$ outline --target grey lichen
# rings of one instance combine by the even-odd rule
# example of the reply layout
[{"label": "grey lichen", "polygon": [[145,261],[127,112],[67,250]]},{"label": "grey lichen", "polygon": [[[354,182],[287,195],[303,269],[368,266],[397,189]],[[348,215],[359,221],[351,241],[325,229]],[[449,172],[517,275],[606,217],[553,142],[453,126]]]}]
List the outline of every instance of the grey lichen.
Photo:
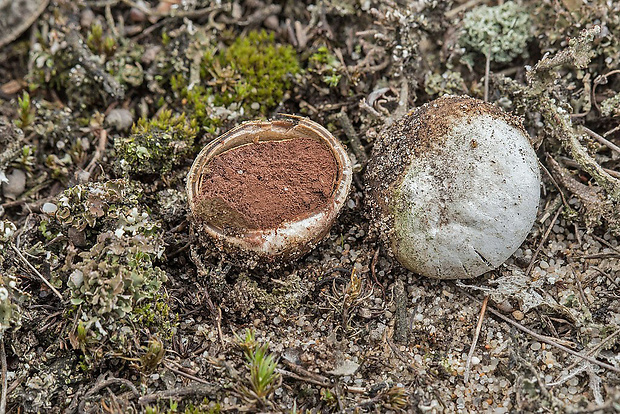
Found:
[{"label": "grey lichen", "polygon": [[616,116],[620,115],[620,93],[604,100],[600,105],[601,109],[601,114],[604,116]]},{"label": "grey lichen", "polygon": [[[553,87],[553,82],[556,77],[555,70],[558,66],[572,65],[578,68],[584,68],[590,62],[592,40],[600,31],[600,27],[596,26],[592,28],[584,30],[579,37],[569,41],[569,47],[550,57],[545,57],[532,69],[527,72],[529,87],[523,86],[516,81],[499,74],[491,76],[492,81],[501,93],[511,97],[517,105],[532,111],[538,111],[541,115],[545,125],[545,135],[558,141],[579,165],[581,169],[589,174],[597,185],[605,192],[601,194],[601,202],[598,208],[590,208],[586,214],[586,223],[597,223],[600,217],[605,217],[608,227],[614,234],[618,234],[620,227],[620,221],[618,205],[620,201],[620,181],[606,172],[580,141],[584,134],[574,126],[565,103],[556,101],[550,92]],[[595,217],[588,218],[588,214],[595,214]]]},{"label": "grey lichen", "polygon": [[515,58],[525,53],[528,42],[532,37],[531,30],[531,20],[528,12],[514,2],[509,1],[501,5],[492,7],[484,6],[478,7],[465,14],[463,18],[463,34],[460,39],[461,45],[472,51],[478,52],[489,56],[492,61],[503,63],[510,62]]},{"label": "grey lichen", "polygon": [[300,276],[297,272],[282,279],[273,280],[271,292],[265,288],[268,284],[258,282],[250,277],[245,273],[240,273],[236,282],[230,288],[225,304],[229,309],[246,316],[252,309],[257,308],[264,310],[273,310],[284,313],[288,310],[294,309],[299,306],[301,302],[309,293],[310,287],[306,282],[305,284]]},{"label": "grey lichen", "polygon": [[431,96],[456,95],[467,93],[467,88],[465,82],[460,73],[448,70],[442,74],[429,72],[425,77],[424,84],[425,92]]},{"label": "grey lichen", "polygon": [[21,317],[21,313],[19,305],[24,294],[18,287],[18,281],[13,272],[5,270],[5,265],[8,261],[8,256],[13,254],[8,246],[13,242],[17,229],[15,225],[10,221],[6,220],[0,220],[0,337],[8,329],[19,325]]},{"label": "grey lichen", "polygon": [[163,232],[159,223],[151,217],[147,208],[143,203],[140,190],[122,179],[105,182],[74,186],[63,193],[54,202],[56,209],[48,209],[50,218],[41,228],[47,238],[60,236],[57,240],[68,240],[71,252],[62,267],[52,271],[52,278],[64,281],[67,287],[65,291],[71,305],[66,316],[74,321],[69,328],[68,336],[73,347],[83,350],[87,362],[96,361],[105,354],[119,354],[131,358],[139,356],[141,352],[141,345],[153,337],[165,339],[171,335],[175,321],[169,310],[167,293],[161,288],[167,279],[166,272],[157,266],[163,258],[164,250]]}]

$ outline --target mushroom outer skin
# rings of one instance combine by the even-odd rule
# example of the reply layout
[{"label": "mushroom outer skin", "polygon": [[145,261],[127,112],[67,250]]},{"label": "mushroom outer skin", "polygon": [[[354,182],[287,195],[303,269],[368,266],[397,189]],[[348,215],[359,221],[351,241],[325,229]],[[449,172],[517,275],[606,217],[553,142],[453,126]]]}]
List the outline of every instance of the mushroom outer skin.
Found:
[{"label": "mushroom outer skin", "polygon": [[473,278],[498,267],[515,252],[527,236],[536,218],[540,195],[540,176],[537,157],[519,118],[505,113],[494,105],[469,97],[445,96],[412,111],[383,130],[380,140],[375,143],[366,174],[367,196],[374,231],[378,232],[391,254],[406,268],[418,274],[432,278],[447,279]]},{"label": "mushroom outer skin", "polygon": [[[242,268],[260,268],[274,269],[287,264],[310,251],[329,234],[330,229],[347,200],[352,180],[352,166],[345,149],[331,133],[322,126],[306,118],[294,115],[280,114],[276,119],[269,121],[247,121],[223,134],[205,146],[196,158],[188,174],[187,183],[188,200],[191,212],[191,220],[202,245],[213,252],[224,253],[229,261]],[[275,228],[267,229],[252,229],[229,231],[222,227],[205,221],[199,197],[204,171],[212,158],[226,151],[251,142],[292,139],[298,137],[308,137],[318,140],[326,145],[332,153],[337,166],[334,188],[329,200],[320,208],[294,220],[284,222]]]}]

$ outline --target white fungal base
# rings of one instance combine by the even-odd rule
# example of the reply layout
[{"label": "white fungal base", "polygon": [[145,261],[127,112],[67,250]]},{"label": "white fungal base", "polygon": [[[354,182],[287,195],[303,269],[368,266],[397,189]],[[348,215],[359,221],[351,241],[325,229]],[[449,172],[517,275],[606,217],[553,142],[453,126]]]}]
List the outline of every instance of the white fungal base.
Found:
[{"label": "white fungal base", "polygon": [[396,188],[392,205],[394,217],[394,233],[391,247],[398,260],[407,268],[424,276],[445,279],[476,277],[499,266],[516,251],[528,234],[536,217],[539,201],[540,175],[536,155],[526,135],[503,120],[488,114],[466,115],[454,121],[454,127],[449,131],[442,150],[426,152],[413,160],[400,185]]}]

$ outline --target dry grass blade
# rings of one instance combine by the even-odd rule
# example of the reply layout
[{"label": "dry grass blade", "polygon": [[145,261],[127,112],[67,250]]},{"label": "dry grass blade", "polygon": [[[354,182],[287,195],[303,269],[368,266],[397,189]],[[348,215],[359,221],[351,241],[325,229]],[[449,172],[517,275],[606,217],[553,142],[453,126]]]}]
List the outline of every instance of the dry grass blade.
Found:
[{"label": "dry grass blade", "polygon": [[470,371],[472,360],[481,330],[482,324],[486,310],[489,298],[488,294],[484,299],[482,305],[475,332],[466,363],[466,368],[464,374],[464,382],[467,383],[469,379]]},{"label": "dry grass blade", "polygon": [[0,354],[1,374],[2,372],[1,381],[1,385],[2,389],[0,399],[0,414],[5,414],[6,412],[7,391],[8,383],[7,363],[4,342],[4,337],[3,332],[0,332]]},{"label": "dry grass blade", "polygon": [[[489,312],[504,321],[514,326],[518,329],[530,335],[538,340],[561,350],[572,355],[612,371],[620,374],[620,369],[611,365],[598,360],[587,355],[583,355],[564,346],[548,338],[533,331],[505,316],[501,313],[490,307],[488,307]],[[468,293],[456,285],[453,285],[466,296],[474,301],[481,302],[481,301]]]},{"label": "dry grass blade", "polygon": [[11,245],[12,248],[20,258],[44,283],[62,302],[63,299],[61,294],[35,267],[23,256],[23,255],[19,249],[15,245]]},{"label": "dry grass blade", "polygon": [[558,218],[564,207],[560,207],[555,214],[551,222],[540,241],[539,245],[534,253],[526,271],[526,275],[530,275],[536,260],[542,248]]}]

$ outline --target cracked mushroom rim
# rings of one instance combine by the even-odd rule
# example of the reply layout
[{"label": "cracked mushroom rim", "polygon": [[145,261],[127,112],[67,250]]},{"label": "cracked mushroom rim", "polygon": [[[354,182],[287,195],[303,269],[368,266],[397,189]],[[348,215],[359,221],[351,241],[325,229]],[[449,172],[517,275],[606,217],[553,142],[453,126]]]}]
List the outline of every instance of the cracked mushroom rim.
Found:
[{"label": "cracked mushroom rim", "polygon": [[[188,201],[194,223],[200,232],[199,237],[204,233],[230,253],[251,252],[261,260],[271,262],[281,258],[292,258],[297,257],[309,251],[326,235],[346,200],[349,192],[352,178],[352,167],[346,151],[334,136],[322,126],[306,118],[293,115],[280,115],[271,121],[248,121],[232,129],[206,145],[197,156],[188,174],[187,183]],[[233,235],[225,233],[222,229],[204,220],[197,216],[197,204],[202,186],[205,168],[211,160],[227,151],[253,142],[282,141],[302,137],[315,139],[325,144],[333,156],[336,163],[335,183],[328,201],[324,206],[292,221],[284,222],[272,229],[248,229],[238,234]]]}]

